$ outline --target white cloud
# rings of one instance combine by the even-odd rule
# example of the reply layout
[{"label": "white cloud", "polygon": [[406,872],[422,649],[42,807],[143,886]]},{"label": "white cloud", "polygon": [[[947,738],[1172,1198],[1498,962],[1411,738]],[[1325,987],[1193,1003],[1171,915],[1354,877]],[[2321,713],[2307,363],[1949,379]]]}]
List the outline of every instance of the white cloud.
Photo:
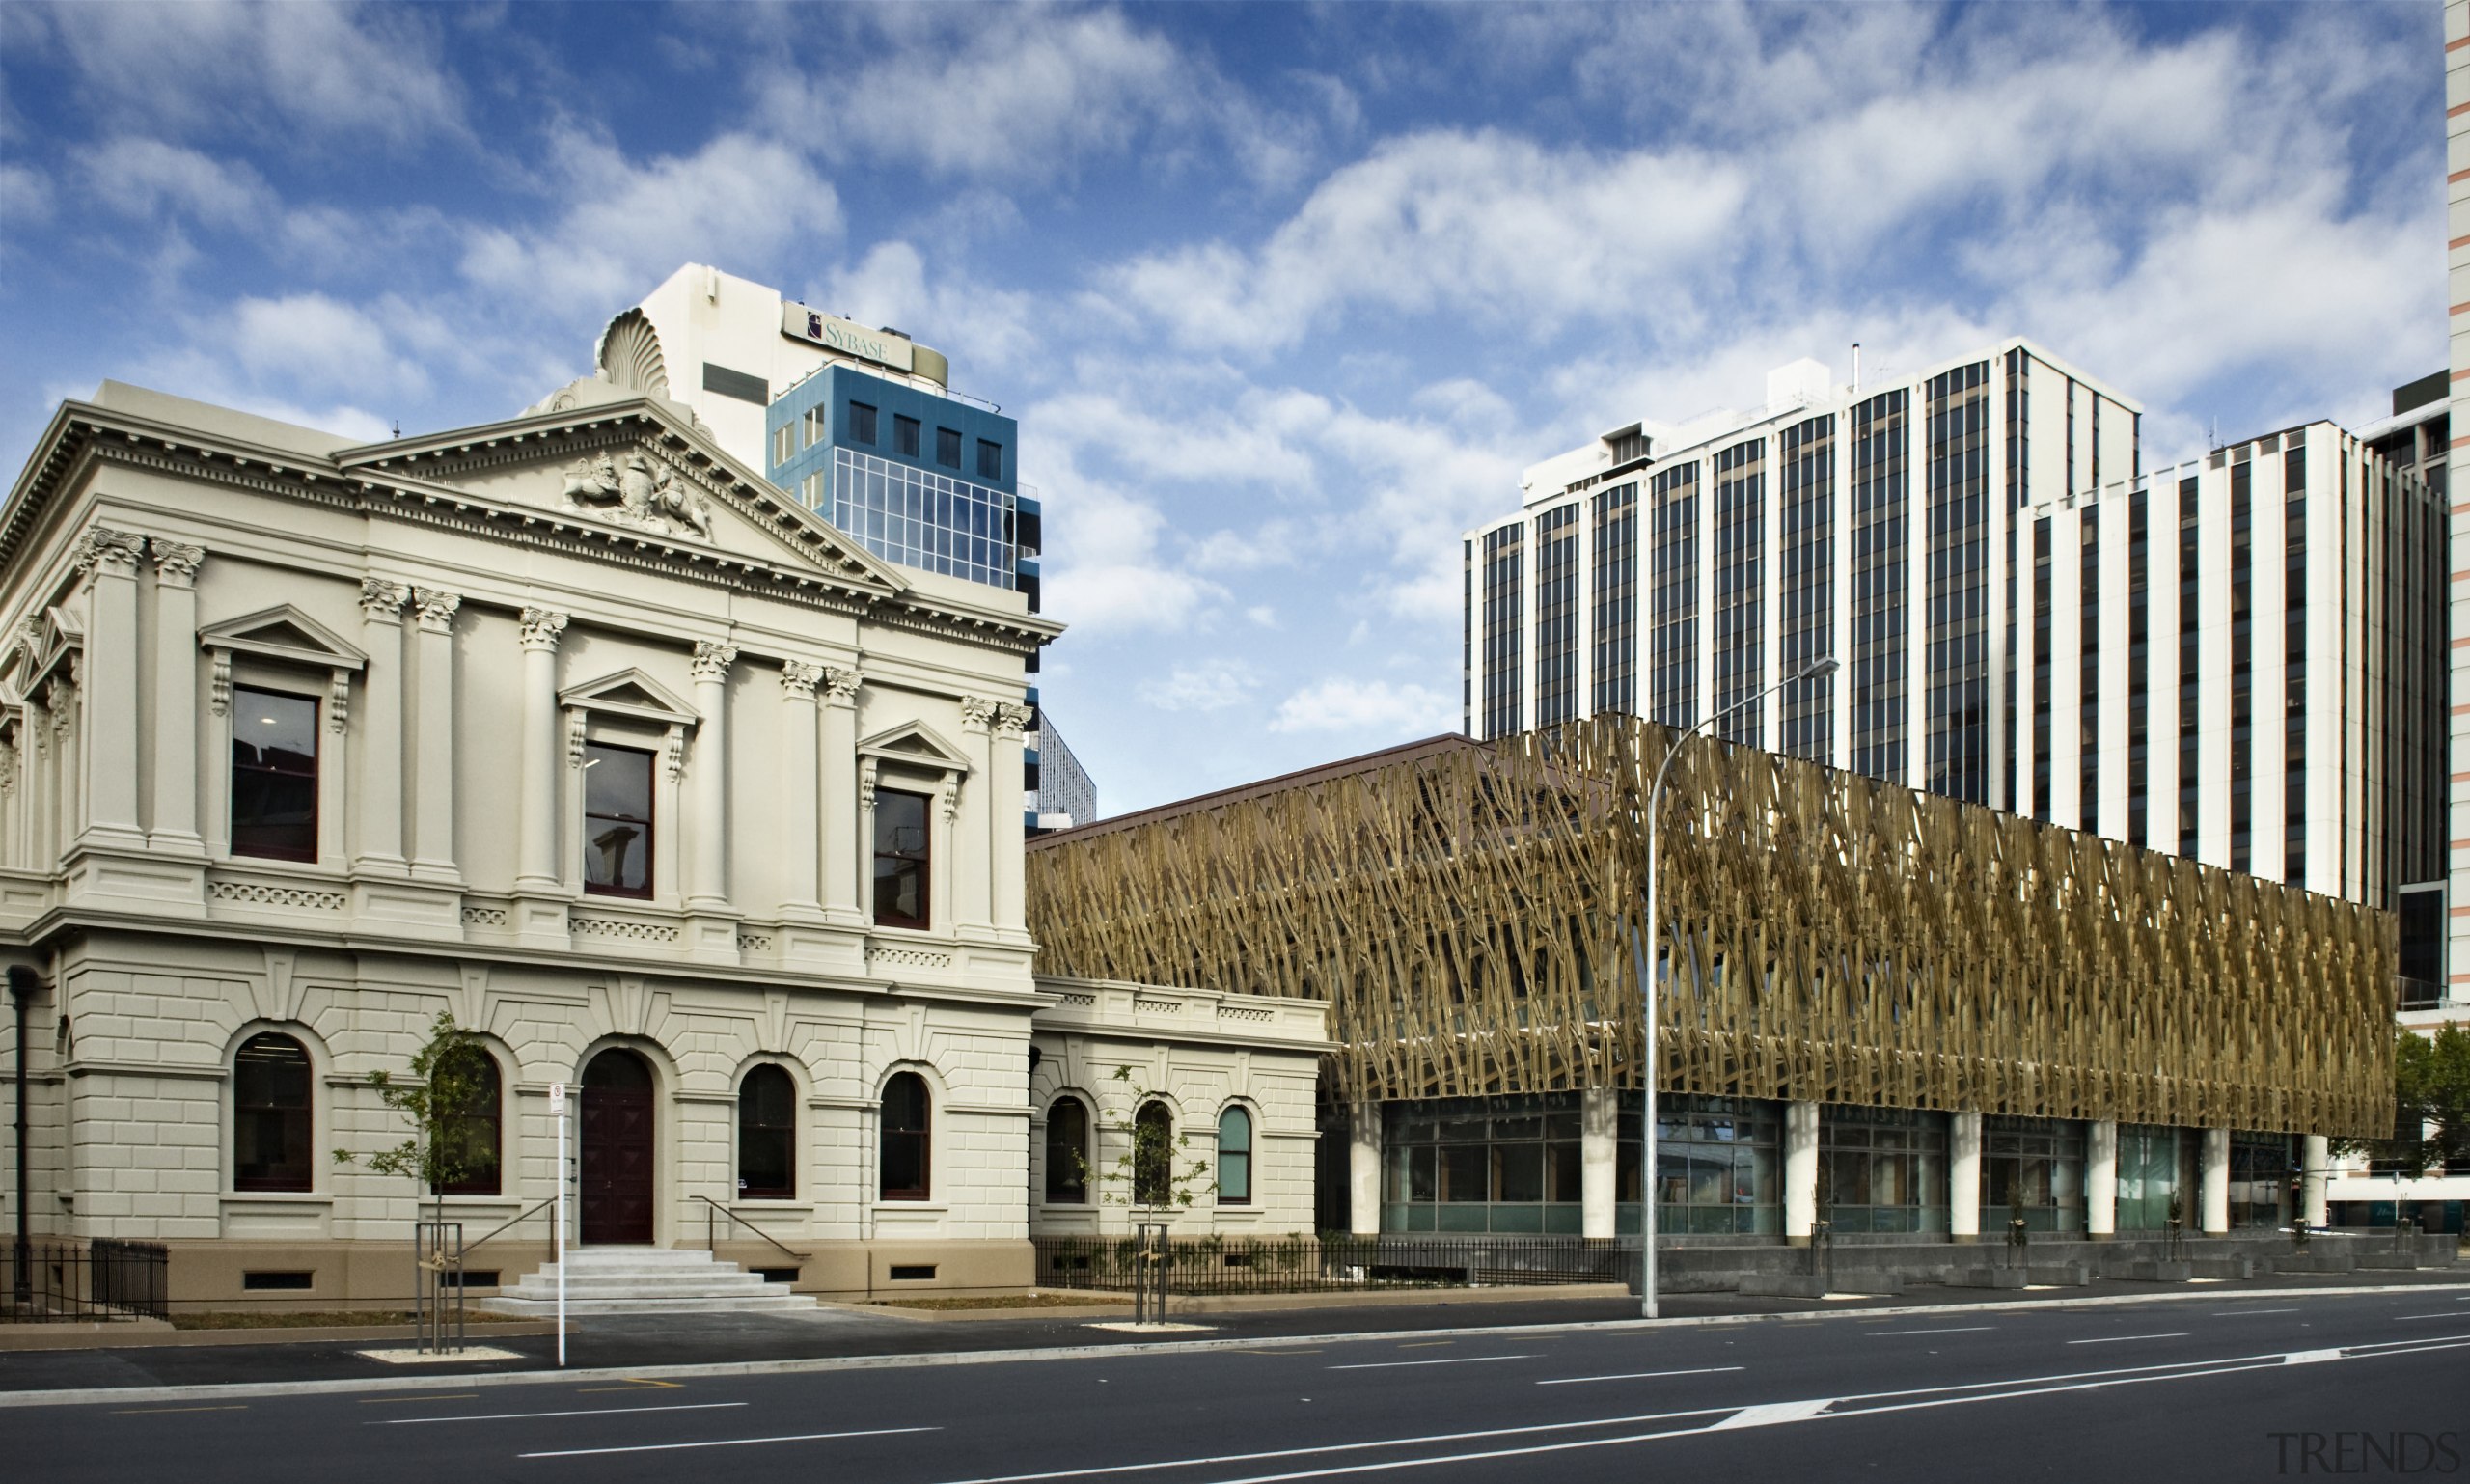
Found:
[{"label": "white cloud", "polygon": [[37,167],[14,163],[0,163],[0,221],[20,232],[48,223],[53,211],[54,192],[49,178]]},{"label": "white cloud", "polygon": [[263,178],[245,161],[220,161],[199,151],[154,139],[124,136],[74,152],[89,199],[115,214],[141,220],[174,212],[216,228],[245,228],[273,218],[281,204]]},{"label": "white cloud", "polygon": [[1032,303],[1027,295],[991,287],[948,263],[932,272],[919,250],[904,239],[879,243],[853,266],[832,271],[819,289],[807,289],[808,300],[869,325],[897,327],[936,347],[953,347],[954,375],[960,385],[1002,385],[994,371],[1024,367],[1038,353],[1039,342],[1031,326]]},{"label": "white cloud", "polygon": [[1274,629],[1278,626],[1276,609],[1270,605],[1254,605],[1245,609],[1245,617],[1251,622],[1261,627]]},{"label": "white cloud", "polygon": [[1165,711],[1218,711],[1244,703],[1260,682],[1253,668],[1241,660],[1214,658],[1191,665],[1176,665],[1164,680],[1153,680],[1141,686],[1141,699],[1152,706]]},{"label": "white cloud", "polygon": [[1440,693],[1413,683],[1393,685],[1386,680],[1359,681],[1331,676],[1287,697],[1268,727],[1274,732],[1331,731],[1386,733],[1405,739],[1449,730],[1459,719],[1456,702]]},{"label": "white cloud", "polygon": [[71,78],[95,113],[119,124],[141,122],[177,131],[241,132],[313,151],[338,133],[399,144],[462,129],[462,91],[445,63],[436,16],[423,9],[327,4],[183,3],[76,5],[48,10],[48,41],[65,58]]}]

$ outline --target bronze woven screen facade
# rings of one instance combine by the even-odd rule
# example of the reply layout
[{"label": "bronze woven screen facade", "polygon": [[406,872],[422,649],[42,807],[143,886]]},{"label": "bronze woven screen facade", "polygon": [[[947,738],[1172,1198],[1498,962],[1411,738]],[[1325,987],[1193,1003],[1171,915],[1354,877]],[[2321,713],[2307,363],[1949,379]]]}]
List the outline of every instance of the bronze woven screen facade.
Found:
[{"label": "bronze woven screen facade", "polygon": [[[1673,1091],[2192,1126],[2373,1136],[2390,1131],[2395,925],[2391,914],[1775,755],[1699,739],[1677,761],[1664,800],[1661,893],[1669,956],[1660,1006],[1659,1087]],[[1643,795],[1673,733],[1631,717],[1600,717],[1485,745],[1452,737],[1033,840],[1029,849],[1029,915],[1045,972],[1322,999],[1332,1004],[1334,1094],[1348,1102],[1638,1085],[1636,924],[1643,909]]]}]

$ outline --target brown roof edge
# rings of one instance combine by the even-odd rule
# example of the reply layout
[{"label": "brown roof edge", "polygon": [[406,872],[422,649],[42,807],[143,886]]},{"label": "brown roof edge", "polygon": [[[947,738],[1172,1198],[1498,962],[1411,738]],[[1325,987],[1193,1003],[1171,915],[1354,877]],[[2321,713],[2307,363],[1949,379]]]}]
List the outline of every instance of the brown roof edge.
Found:
[{"label": "brown roof edge", "polygon": [[1146,810],[1040,836],[1028,842],[1028,849],[1035,850],[1235,803],[1461,748],[1480,750],[1484,746],[1459,733],[1445,733],[1161,805]]}]

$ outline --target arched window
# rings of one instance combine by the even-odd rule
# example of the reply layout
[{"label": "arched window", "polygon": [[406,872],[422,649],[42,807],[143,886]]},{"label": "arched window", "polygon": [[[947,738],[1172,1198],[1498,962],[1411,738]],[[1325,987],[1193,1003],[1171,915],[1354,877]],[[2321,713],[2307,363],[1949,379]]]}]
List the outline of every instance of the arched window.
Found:
[{"label": "arched window", "polygon": [[1229,1107],[1221,1115],[1218,1132],[1218,1203],[1222,1204],[1249,1204],[1251,1199],[1251,1179],[1252,1123],[1249,1113],[1241,1107]]},{"label": "arched window", "polygon": [[252,1037],[239,1047],[234,1063],[233,1171],[236,1191],[305,1192],[312,1189],[312,1078],[309,1058],[296,1038],[268,1031]]},{"label": "arched window", "polygon": [[1173,1191],[1174,1155],[1171,1113],[1163,1102],[1151,1101],[1141,1106],[1135,1115],[1133,1164],[1135,1204],[1162,1209],[1171,1202]]},{"label": "arched window", "polygon": [[1085,1104],[1076,1097],[1062,1095],[1050,1104],[1046,1122],[1045,1179],[1046,1199],[1052,1203],[1086,1204],[1088,1196],[1088,1112]]},{"label": "arched window", "polygon": [[887,1200],[924,1200],[930,1196],[930,1098],[924,1080],[914,1072],[899,1072],[887,1081],[881,1099],[880,1196]]},{"label": "arched window", "polygon": [[457,1075],[468,1082],[470,1093],[466,1110],[441,1127],[441,1141],[454,1156],[437,1189],[441,1195],[496,1195],[502,1193],[502,1151],[503,1084],[497,1063],[487,1052],[466,1043]]},{"label": "arched window", "polygon": [[737,1190],[742,1198],[787,1199],[794,1196],[794,1162],[795,1088],[791,1077],[782,1066],[766,1063],[752,1067],[741,1081],[738,1102],[739,1130]]}]

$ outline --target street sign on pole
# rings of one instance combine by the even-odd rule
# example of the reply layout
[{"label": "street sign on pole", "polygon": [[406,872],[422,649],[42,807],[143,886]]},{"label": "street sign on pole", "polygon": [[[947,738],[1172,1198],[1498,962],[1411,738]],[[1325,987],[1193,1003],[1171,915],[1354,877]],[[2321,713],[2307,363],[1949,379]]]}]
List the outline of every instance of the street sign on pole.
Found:
[{"label": "street sign on pole", "polygon": [[550,1085],[549,1093],[550,1112],[556,1123],[556,1170],[557,1188],[553,1221],[553,1252],[557,1267],[557,1364],[563,1369],[566,1363],[566,1282],[565,1260],[566,1137],[566,1094],[563,1083]]}]

